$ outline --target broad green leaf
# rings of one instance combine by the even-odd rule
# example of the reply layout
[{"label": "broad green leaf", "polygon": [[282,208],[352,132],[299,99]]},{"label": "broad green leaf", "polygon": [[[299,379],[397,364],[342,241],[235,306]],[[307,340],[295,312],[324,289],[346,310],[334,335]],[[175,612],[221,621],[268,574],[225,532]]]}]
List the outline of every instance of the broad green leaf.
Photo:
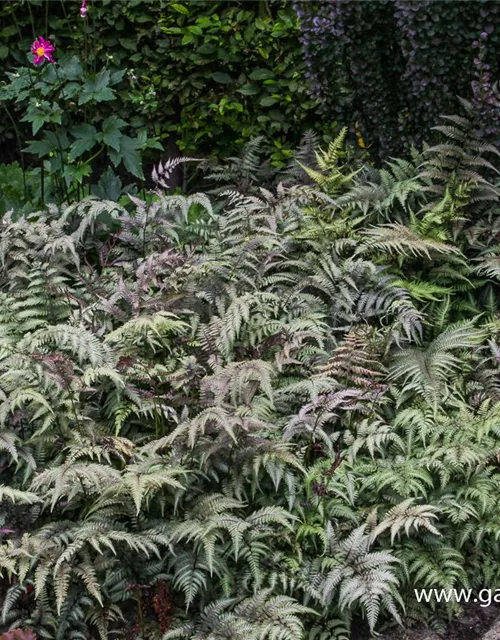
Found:
[{"label": "broad green leaf", "polygon": [[260,105],[265,106],[270,106],[275,104],[279,101],[278,100],[277,98],[271,96],[267,96],[260,100]]},{"label": "broad green leaf", "polygon": [[151,149],[156,149],[161,151],[165,150],[164,149],[163,145],[158,137],[154,138],[151,138],[147,139],[145,143],[145,147]]},{"label": "broad green leaf", "polygon": [[74,181],[80,184],[82,183],[84,177],[89,176],[91,172],[91,167],[89,163],[83,162],[77,164],[65,165],[63,175],[65,179],[68,186]]},{"label": "broad green leaf", "polygon": [[78,94],[80,90],[81,86],[78,82],[70,82],[66,83],[63,90],[61,90],[61,97],[68,99],[74,98]]},{"label": "broad green leaf", "polygon": [[120,38],[119,41],[122,46],[126,49],[130,51],[136,51],[137,49],[137,40],[132,38]]},{"label": "broad green leaf", "polygon": [[255,80],[264,80],[271,79],[275,77],[275,75],[273,71],[269,69],[259,68],[260,69],[256,69],[249,75],[250,79]]},{"label": "broad green leaf", "polygon": [[[66,58],[59,62],[58,73],[61,78],[73,81],[79,80],[83,75],[83,69],[80,61],[77,56],[73,56],[70,58]],[[46,68],[52,68],[52,64],[51,66]]]},{"label": "broad green leaf", "polygon": [[137,150],[141,146],[139,142],[127,136],[122,136],[120,143],[120,150],[123,160],[123,162],[127,170],[135,176],[140,178],[144,178],[141,162],[141,157]]},{"label": "broad green leaf", "polygon": [[53,143],[49,140],[45,138],[45,139],[34,141],[29,142],[23,150],[25,152],[35,154],[41,157],[48,155],[50,152],[55,150],[56,148]]},{"label": "broad green leaf", "polygon": [[122,69],[114,72],[111,75],[109,84],[111,85],[109,86],[113,86],[121,82],[126,72],[126,69]]},{"label": "broad green leaf", "polygon": [[93,148],[97,142],[97,132],[94,126],[89,124],[80,124],[73,128],[71,132],[76,139],[71,145],[70,154],[69,153],[71,159],[75,159],[81,156],[85,152]]},{"label": "broad green leaf", "polygon": [[141,160],[141,156],[138,150],[143,146],[142,140],[134,139],[126,135],[122,135],[120,139],[120,148],[118,152],[111,148],[109,150],[109,155],[112,162],[116,166],[122,162],[130,173],[137,177],[143,179],[144,175],[142,169]]},{"label": "broad green leaf", "polygon": [[11,24],[1,30],[0,34],[3,39],[5,39],[17,33],[17,28],[15,24]]},{"label": "broad green leaf", "polygon": [[107,145],[117,151],[120,151],[120,140],[122,136],[121,128],[127,125],[125,121],[116,116],[111,116],[105,119],[102,126],[102,134],[99,135],[99,139]]},{"label": "broad green leaf", "polygon": [[109,86],[111,75],[109,70],[103,70],[93,76],[91,80],[87,81],[84,85],[78,101],[80,105],[86,104],[91,101],[98,102],[108,101],[114,99],[114,91]]},{"label": "broad green leaf", "polygon": [[197,47],[196,49],[196,53],[205,55],[209,55],[213,53],[216,49],[217,48],[215,44],[213,43],[204,43]]},{"label": "broad green leaf", "polygon": [[228,84],[232,83],[232,79],[227,73],[221,72],[216,72],[211,74],[212,79],[213,79],[218,83],[224,84]]},{"label": "broad green leaf", "polygon": [[179,13],[188,16],[190,15],[190,12],[187,6],[183,5],[179,3],[174,3],[169,5],[170,7]]},{"label": "broad green leaf", "polygon": [[255,95],[259,93],[260,93],[261,89],[258,85],[254,83],[250,83],[243,86],[242,88],[238,89],[238,92],[244,95]]},{"label": "broad green leaf", "polygon": [[122,183],[119,177],[114,172],[111,167],[109,167],[102,175],[98,183],[92,189],[93,194],[104,200],[118,201],[122,191]]},{"label": "broad green leaf", "polygon": [[32,125],[33,136],[47,123],[61,124],[62,118],[62,112],[60,107],[55,103],[51,103],[44,100],[38,101],[32,99],[21,121],[30,122]]}]

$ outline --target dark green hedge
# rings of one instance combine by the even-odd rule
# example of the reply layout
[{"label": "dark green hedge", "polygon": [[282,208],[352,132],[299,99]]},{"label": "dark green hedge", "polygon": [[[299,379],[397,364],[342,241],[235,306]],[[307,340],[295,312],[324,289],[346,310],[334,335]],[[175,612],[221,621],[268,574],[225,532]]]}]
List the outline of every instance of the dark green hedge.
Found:
[{"label": "dark green hedge", "polygon": [[[3,73],[20,64],[26,64],[26,54],[35,34],[51,38],[60,52],[79,50],[86,51],[96,68],[110,63],[128,71],[119,89],[122,113],[118,114],[139,129],[147,126],[150,134],[160,136],[170,151],[177,145],[183,154],[225,156],[235,153],[244,141],[263,134],[270,143],[274,164],[283,164],[303,131],[317,125],[315,116],[316,102],[309,98],[304,80],[305,67],[300,43],[297,17],[290,3],[279,0],[215,2],[200,1],[130,0],[89,0],[88,21],[79,17],[80,0],[17,0],[0,3],[0,59]],[[9,147],[7,139],[13,135],[6,120],[2,125],[4,156]]]}]

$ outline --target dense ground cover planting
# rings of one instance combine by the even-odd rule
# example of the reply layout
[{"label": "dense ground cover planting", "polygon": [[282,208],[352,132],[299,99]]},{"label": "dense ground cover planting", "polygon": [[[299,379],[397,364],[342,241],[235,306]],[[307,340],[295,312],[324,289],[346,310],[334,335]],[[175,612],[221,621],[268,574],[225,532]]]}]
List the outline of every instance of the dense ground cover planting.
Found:
[{"label": "dense ground cover planting", "polygon": [[[439,632],[461,610],[457,602],[418,602],[415,588],[496,589],[499,581],[500,395],[499,362],[500,198],[496,64],[498,6],[494,3],[368,2],[191,2],[14,0],[0,5],[0,102],[5,117],[0,126],[1,159],[17,162],[0,165],[0,640],[358,640],[423,623]],[[433,128],[438,113],[458,111]],[[319,134],[303,132],[314,122]]]},{"label": "dense ground cover planting", "polygon": [[422,620],[437,628],[458,610],[456,603],[417,604],[413,588],[494,586],[498,580],[499,489],[498,280],[499,193],[495,181],[498,151],[478,140],[469,105],[461,115],[443,120],[441,144],[375,169],[344,150],[344,132],[323,152],[308,134],[288,170],[266,171],[255,143],[239,159],[212,172],[204,193],[174,194],[168,187],[175,160],[154,169],[155,190],[123,204],[94,197],[22,216],[4,215],[0,233],[0,503],[2,630],[23,629],[15,638],[109,638],[326,640],[351,638],[353,628],[375,629]]}]

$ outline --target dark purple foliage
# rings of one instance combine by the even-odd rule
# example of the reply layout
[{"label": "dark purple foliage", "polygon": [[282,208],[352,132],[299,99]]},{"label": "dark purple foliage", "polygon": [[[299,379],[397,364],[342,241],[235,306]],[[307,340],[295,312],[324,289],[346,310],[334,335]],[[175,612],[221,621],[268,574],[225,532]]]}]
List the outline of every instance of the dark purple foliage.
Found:
[{"label": "dark purple foliage", "polygon": [[0,640],[37,640],[37,636],[30,630],[15,629],[5,633],[0,636]]},{"label": "dark purple foliage", "polygon": [[476,55],[473,61],[475,76],[471,84],[473,94],[473,98],[472,102],[476,108],[477,122],[477,135],[481,138],[486,138],[489,142],[493,142],[500,146],[500,103],[496,86],[492,84],[491,75],[491,66],[486,62],[488,53],[488,47],[487,42],[488,36],[488,32],[483,32],[478,39],[473,42],[473,48],[477,50]]},{"label": "dark purple foliage", "polygon": [[[472,100],[478,111],[479,130],[488,135],[495,135],[498,127],[497,100],[495,89],[500,59],[500,3],[489,0],[467,3],[451,0],[445,3],[428,0],[373,0],[369,2],[357,2],[350,0],[326,0],[319,2],[297,2],[294,6],[300,21],[304,54],[311,94],[321,101],[323,113],[353,128],[357,121],[365,140],[376,155],[385,156],[400,152],[402,146],[421,143],[423,134],[438,122],[439,114],[458,112],[458,96]],[[488,62],[486,62],[486,42],[488,46]]]}]

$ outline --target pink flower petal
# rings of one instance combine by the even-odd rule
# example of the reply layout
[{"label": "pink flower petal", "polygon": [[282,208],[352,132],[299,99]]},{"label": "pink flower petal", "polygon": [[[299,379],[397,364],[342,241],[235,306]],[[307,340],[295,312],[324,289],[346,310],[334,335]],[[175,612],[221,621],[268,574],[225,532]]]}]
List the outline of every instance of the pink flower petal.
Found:
[{"label": "pink flower petal", "polygon": [[51,54],[51,53],[55,51],[55,47],[49,40],[45,40],[43,37],[39,36],[33,43],[31,46],[31,53],[35,56],[33,62],[34,65],[38,65],[42,64],[44,60],[46,60],[51,63],[54,63],[55,61]]}]

